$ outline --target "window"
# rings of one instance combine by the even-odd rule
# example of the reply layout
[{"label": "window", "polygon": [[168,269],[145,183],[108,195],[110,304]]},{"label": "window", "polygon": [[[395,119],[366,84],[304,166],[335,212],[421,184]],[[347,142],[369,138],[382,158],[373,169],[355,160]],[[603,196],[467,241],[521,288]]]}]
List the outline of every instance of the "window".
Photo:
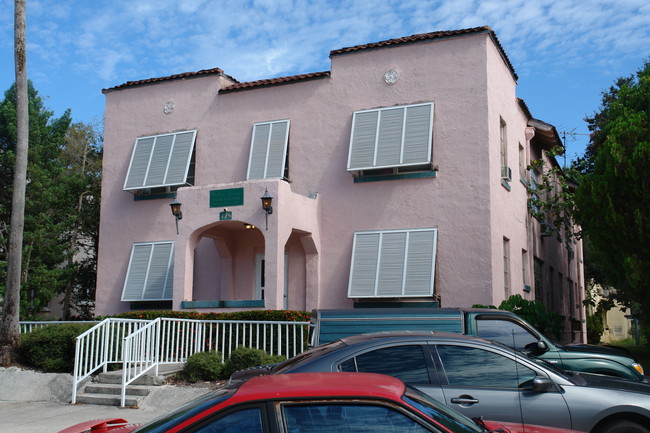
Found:
[{"label": "window", "polygon": [[286,404],[282,406],[283,416],[285,423],[285,432],[290,433],[354,432],[359,433],[429,433],[430,430],[421,425],[416,421],[395,408],[371,403],[360,402],[355,404],[332,404],[316,403],[308,405]]},{"label": "window", "polygon": [[280,178],[288,178],[288,165],[287,161],[288,149],[288,143],[290,120],[281,120],[279,121],[257,123],[253,126],[253,130],[247,176],[247,180],[257,179]]},{"label": "window", "polygon": [[229,413],[209,423],[194,431],[196,433],[212,433],[216,432],[225,433],[263,433],[265,430],[262,424],[262,415],[259,408],[248,408]]},{"label": "window", "polygon": [[489,351],[476,348],[447,345],[438,345],[437,349],[450,386],[455,387],[490,388],[517,389],[524,383],[533,379],[536,375],[535,371],[520,364],[516,365],[515,361],[495,353]]},{"label": "window", "polygon": [[431,166],[432,127],[434,103],[421,104],[360,111],[354,113],[352,126],[347,171],[359,171],[398,167],[419,166]]},{"label": "window", "polygon": [[526,151],[524,147],[520,144],[519,145],[519,171],[520,177],[522,181],[526,181],[527,171],[526,155]]},{"label": "window", "polygon": [[522,275],[524,287],[524,290],[529,291],[530,291],[529,269],[528,258],[528,252],[524,249],[522,249]]},{"label": "window", "polygon": [[388,375],[398,378],[403,381],[410,384],[430,384],[424,352],[420,345],[408,345],[383,348],[362,354],[341,363],[339,367],[340,371],[349,372],[361,372],[376,373]]},{"label": "window", "polygon": [[526,345],[537,342],[539,338],[517,323],[508,320],[498,319],[486,319],[477,320],[477,336],[483,338],[499,342],[508,346],[518,349],[524,349]]},{"label": "window", "polygon": [[543,274],[543,270],[544,262],[535,256],[534,261],[534,280],[535,296],[535,300],[543,302],[544,295]]},{"label": "window", "polygon": [[506,123],[500,118],[500,158],[501,174],[501,178],[508,181],[512,181],[512,173],[510,167],[508,166],[507,143],[507,136]]},{"label": "window", "polygon": [[173,262],[174,242],[167,241],[165,242],[137,243],[133,245],[122,295],[122,301],[172,300]]},{"label": "window", "polygon": [[437,228],[381,231],[356,232],[354,238],[348,296],[352,298],[396,297],[432,296],[435,267],[435,258],[437,234]]},{"label": "window", "polygon": [[196,130],[154,136],[142,137],[136,140],[123,189],[128,191],[184,185],[188,180],[188,175],[195,142]]},{"label": "window", "polygon": [[504,237],[503,240],[503,252],[504,274],[504,290],[505,298],[507,299],[511,296],[510,275],[510,251],[509,240]]}]

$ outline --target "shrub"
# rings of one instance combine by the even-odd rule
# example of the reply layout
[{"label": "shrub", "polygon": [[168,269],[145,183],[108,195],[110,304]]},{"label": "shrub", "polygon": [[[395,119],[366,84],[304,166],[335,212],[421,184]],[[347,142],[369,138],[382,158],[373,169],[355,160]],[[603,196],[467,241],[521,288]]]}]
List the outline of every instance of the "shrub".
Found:
[{"label": "shrub", "polygon": [[[170,318],[176,318],[202,320],[243,320],[266,321],[289,321],[308,322],[310,319],[310,313],[305,311],[281,310],[255,310],[231,312],[211,313],[202,313],[190,311],[170,311],[164,310],[160,311],[154,310],[149,311],[132,311],[118,314],[109,317],[132,319],[137,319],[152,320],[159,317]],[[100,317],[99,320],[105,319],[107,317]]]},{"label": "shrub", "polygon": [[601,337],[604,332],[604,324],[603,317],[598,311],[594,314],[587,314],[587,339],[589,344],[600,344]]},{"label": "shrub", "polygon": [[21,356],[24,362],[30,366],[47,372],[68,373],[72,373],[74,369],[74,365],[76,337],[92,327],[92,324],[55,324],[36,329],[29,333],[22,335],[19,350]]},{"label": "shrub", "polygon": [[190,382],[193,383],[201,381],[211,381],[219,379],[223,368],[222,355],[220,352],[211,351],[209,352],[198,352],[188,357],[183,369],[179,374],[181,378]]},{"label": "shrub", "polygon": [[511,296],[500,304],[499,309],[513,312],[528,322],[538,330],[544,334],[556,340],[560,339],[564,328],[563,321],[563,316],[554,311],[548,311],[541,302],[536,300],[530,301],[517,294]]},{"label": "shrub", "polygon": [[265,351],[258,349],[248,348],[241,346],[232,351],[230,358],[222,365],[221,378],[226,380],[233,373],[240,370],[257,366],[272,364],[278,363],[286,359],[284,356],[278,355],[270,355]]}]

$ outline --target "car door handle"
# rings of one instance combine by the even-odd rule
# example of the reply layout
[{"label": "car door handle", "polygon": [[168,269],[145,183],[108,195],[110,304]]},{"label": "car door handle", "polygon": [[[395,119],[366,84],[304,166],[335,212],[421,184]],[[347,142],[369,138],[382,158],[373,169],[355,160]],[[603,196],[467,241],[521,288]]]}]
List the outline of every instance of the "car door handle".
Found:
[{"label": "car door handle", "polygon": [[479,403],[479,400],[474,398],[470,396],[462,396],[454,398],[451,399],[451,403],[463,405],[470,405]]}]

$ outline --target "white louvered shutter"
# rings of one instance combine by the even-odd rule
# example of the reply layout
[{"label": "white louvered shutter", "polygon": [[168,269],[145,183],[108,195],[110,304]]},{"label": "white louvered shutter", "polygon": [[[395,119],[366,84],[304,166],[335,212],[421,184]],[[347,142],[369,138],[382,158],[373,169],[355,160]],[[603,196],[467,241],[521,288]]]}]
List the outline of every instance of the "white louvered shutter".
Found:
[{"label": "white louvered shutter", "polygon": [[437,228],[432,228],[422,229],[398,230],[375,232],[359,232],[355,233],[348,292],[348,296],[352,298],[433,296],[433,286],[435,271],[435,254],[437,238]]},{"label": "white louvered shutter", "polygon": [[247,180],[271,178],[280,178],[284,176],[284,173],[288,144],[290,120],[282,120],[282,121],[258,123],[254,125],[248,169]]},{"label": "white louvered shutter", "polygon": [[350,297],[367,297],[374,296],[376,284],[378,259],[380,239],[380,233],[356,233],[354,240],[353,253],[348,293]]},{"label": "white louvered shutter", "polygon": [[433,115],[434,103],[429,103],[354,112],[348,160],[348,171],[353,171],[429,164],[431,160]]},{"label": "white louvered shutter", "polygon": [[406,112],[404,141],[402,163],[406,164],[426,162],[429,162],[431,157],[432,131],[432,124],[433,104],[426,104],[422,105],[408,107]]},{"label": "white louvered shutter", "polygon": [[383,234],[382,239],[379,270],[377,285],[377,296],[400,296],[402,293],[402,287],[404,272],[404,257],[405,259],[407,232],[392,232]]},{"label": "white louvered shutter", "polygon": [[379,130],[377,140],[377,154],[374,166],[379,167],[392,167],[399,166],[401,162],[402,139],[404,123],[404,108],[395,108],[393,109],[385,109],[380,112],[380,119]]},{"label": "white louvered shutter", "polygon": [[348,162],[348,170],[358,170],[374,166],[375,148],[379,115],[378,110],[365,112],[358,112],[354,114]]},{"label": "white louvered shutter", "polygon": [[173,258],[174,242],[158,242],[156,243],[137,243],[133,245],[122,295],[122,301],[161,300],[172,300]]},{"label": "white louvered shutter", "polygon": [[196,130],[148,137],[137,138],[124,185],[124,190],[134,190],[146,188],[181,185],[185,183],[195,142]]}]

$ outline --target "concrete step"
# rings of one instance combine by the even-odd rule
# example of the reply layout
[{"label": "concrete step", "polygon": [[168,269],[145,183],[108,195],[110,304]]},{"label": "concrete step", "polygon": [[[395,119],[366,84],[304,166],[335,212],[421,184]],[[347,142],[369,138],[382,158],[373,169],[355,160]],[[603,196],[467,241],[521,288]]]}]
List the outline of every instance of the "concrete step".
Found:
[{"label": "concrete step", "polygon": [[[91,383],[89,381],[77,396],[77,401],[81,403],[100,405],[120,406],[121,402],[122,369],[117,371],[103,372],[94,377]],[[160,366],[158,375],[154,375],[152,371],[140,377],[127,386],[125,406],[130,407],[139,407],[144,398],[149,394],[151,387],[163,385],[166,377],[179,371],[182,369],[182,364],[167,365]]]},{"label": "concrete step", "polygon": [[[112,406],[120,406],[121,402],[121,398],[120,395],[108,394],[93,394],[81,393],[77,395],[77,403]],[[127,396],[125,400],[125,406],[127,407],[138,408],[145,397],[139,397]]]},{"label": "concrete step", "polygon": [[[88,394],[104,394],[121,395],[121,385],[119,384],[93,383],[91,382],[84,388],[83,393]],[[141,385],[129,385],[126,389],[126,396],[147,396],[150,391],[150,387]]]},{"label": "concrete step", "polygon": [[[122,381],[122,372],[120,369],[119,371],[105,372],[100,373],[92,380],[96,383],[111,384],[116,384],[121,385]],[[165,379],[165,375],[154,375],[148,373],[131,382],[135,385],[156,386],[162,385]]]}]

